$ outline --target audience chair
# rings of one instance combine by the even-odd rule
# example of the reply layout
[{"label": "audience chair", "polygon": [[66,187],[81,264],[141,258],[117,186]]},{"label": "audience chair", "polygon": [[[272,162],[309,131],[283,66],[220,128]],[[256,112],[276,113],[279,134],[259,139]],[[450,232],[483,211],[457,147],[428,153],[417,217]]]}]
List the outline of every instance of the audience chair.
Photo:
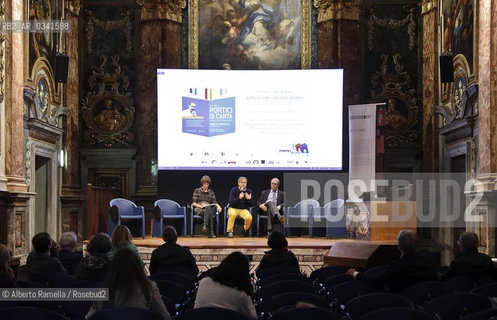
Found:
[{"label": "audience chair", "polygon": [[161,299],[165,306],[171,316],[171,318],[175,318],[178,314],[176,307],[173,301],[169,298],[163,295],[161,295]]},{"label": "audience chair", "polygon": [[299,202],[292,207],[288,207],[285,214],[285,222],[284,227],[285,235],[290,236],[292,235],[292,229],[303,229],[307,228],[310,235],[310,220],[312,213],[312,208],[315,208],[319,207],[319,202],[315,200],[311,199],[307,199]]},{"label": "audience chair", "polygon": [[360,320],[396,320],[400,319],[405,320],[439,320],[433,315],[423,311],[410,308],[395,307],[386,309],[373,311],[366,314],[361,317]]},{"label": "audience chair", "polygon": [[363,295],[352,299],[347,302],[345,307],[345,311],[349,316],[350,320],[357,320],[361,318],[361,316],[373,311],[394,307],[398,307],[413,308],[413,304],[410,300],[403,296],[391,293],[383,292],[373,293]]},{"label": "audience chair", "polygon": [[433,299],[442,296],[456,292],[445,283],[437,281],[423,281],[425,282],[420,282],[403,289],[398,292],[409,299],[413,302],[415,306],[423,306]]},{"label": "audience chair", "polygon": [[339,284],[342,283],[350,281],[354,281],[356,280],[352,277],[344,273],[342,274],[338,274],[330,277],[325,280],[322,284],[325,289],[327,296],[329,297],[331,290],[334,286]]},{"label": "audience chair", "polygon": [[46,273],[32,274],[28,280],[43,284],[47,287],[52,288],[67,288],[71,287],[71,284],[76,281],[76,279],[64,273],[59,272],[57,273]]},{"label": "audience chair", "polygon": [[141,230],[140,235],[143,239],[145,236],[145,220],[144,207],[140,206],[136,206],[133,202],[126,199],[117,198],[110,201],[110,213],[108,221],[108,234],[111,235],[116,227],[122,223],[122,220],[131,220],[141,222],[140,225]]},{"label": "audience chair", "polygon": [[488,309],[492,307],[490,300],[486,297],[478,294],[468,293],[455,293],[436,298],[427,303],[424,308],[425,311],[437,316],[441,319],[460,319],[460,318],[478,311]]},{"label": "audience chair", "polygon": [[182,220],[182,235],[185,236],[187,232],[186,208],[181,206],[176,202],[171,200],[165,199],[161,199],[154,202],[153,217],[153,227],[152,236],[155,237],[155,236],[162,237],[163,233],[163,228],[164,220],[168,220],[172,219],[177,220]]},{"label": "audience chair", "polygon": [[389,265],[383,265],[379,266],[376,266],[368,269],[364,271],[364,273],[371,276],[375,276],[382,275],[389,267]]},{"label": "audience chair", "polygon": [[[195,213],[193,205],[192,203],[190,206],[190,234],[193,238],[195,227],[194,229],[195,224],[203,224],[204,220],[204,217],[200,215],[195,214]],[[222,213],[216,213],[216,214],[213,218],[214,227],[217,233],[218,236],[219,234],[219,215]]]},{"label": "audience chair", "polygon": [[346,223],[345,207],[344,205],[345,203],[343,199],[337,199],[328,203],[322,208],[318,207],[314,207],[311,209],[310,228],[310,237],[313,237],[317,228],[325,228],[326,232],[325,234],[326,238],[347,238]]},{"label": "audience chair", "polygon": [[[226,235],[227,235],[226,229],[227,229],[228,214],[229,204],[224,208],[224,219],[223,234]],[[242,224],[243,227],[244,223],[244,220],[239,216],[235,219],[235,223],[233,231],[235,231],[235,226],[238,224]],[[250,227],[249,230],[249,234],[250,238],[252,236],[252,232],[254,221],[253,219]],[[248,209],[253,218],[253,207],[251,207]],[[220,234],[220,231],[218,230],[218,234]],[[218,228],[219,228],[219,222],[218,224]]]},{"label": "audience chair", "polygon": [[196,320],[200,319],[205,320],[217,320],[221,319],[238,320],[247,320],[245,316],[235,311],[225,308],[197,308],[199,309],[194,309],[183,313],[178,316],[175,320]]},{"label": "audience chair", "polygon": [[190,278],[195,282],[197,282],[197,273],[195,273],[195,271],[188,267],[176,266],[169,266],[165,267],[161,267],[156,270],[152,275],[163,272],[170,272],[179,273],[186,276]]},{"label": "audience chair", "polygon": [[329,298],[333,305],[338,309],[338,306],[342,307],[350,300],[356,297],[366,294],[370,293],[379,292],[379,290],[361,282],[356,280],[338,284],[331,288]]},{"label": "audience chair", "polygon": [[172,300],[175,305],[177,310],[180,310],[181,306],[185,303],[188,297],[187,294],[187,290],[181,285],[177,283],[169,281],[161,280],[157,280],[155,281],[161,295],[165,296]]},{"label": "audience chair", "polygon": [[160,281],[164,280],[165,281],[169,281],[180,284],[182,286],[187,290],[187,294],[193,292],[196,288],[196,284],[194,280],[186,275],[180,273],[174,272],[158,272],[150,276],[151,280],[155,281],[159,280]]},{"label": "audience chair", "polygon": [[20,306],[18,301],[1,301],[0,299],[0,310],[12,307],[16,307]]},{"label": "audience chair", "polygon": [[488,309],[476,312],[462,318],[462,320],[486,320],[493,319],[497,317],[497,308],[490,308],[492,309]]},{"label": "audience chair", "polygon": [[262,309],[263,314],[261,315],[266,317],[283,307],[290,306],[295,306],[297,303],[302,302],[309,303],[319,308],[328,309],[329,305],[325,299],[319,296],[312,294],[297,292],[290,292],[271,297],[264,302]]},{"label": "audience chair", "polygon": [[480,275],[473,275],[468,274],[464,275],[459,275],[449,278],[444,282],[451,287],[457,292],[468,292],[475,288],[479,286],[487,283],[494,282],[494,280],[492,276],[486,274]]},{"label": "audience chair", "polygon": [[130,308],[117,308],[105,309],[97,312],[88,318],[88,320],[135,320],[139,319],[156,320],[162,320],[161,316],[145,309],[138,308],[134,308],[128,307]]},{"label": "audience chair", "polygon": [[475,288],[470,291],[471,293],[480,294],[485,296],[489,298],[493,298],[497,297],[497,282],[492,282],[482,285],[481,285]]},{"label": "audience chair", "polygon": [[319,295],[318,288],[312,285],[312,283],[299,280],[283,280],[285,281],[280,281],[269,284],[261,288],[261,298],[264,299],[278,295],[291,292],[299,292],[317,295]]},{"label": "audience chair", "polygon": [[343,266],[325,266],[311,272],[310,276],[309,276],[312,281],[315,282],[322,283],[328,278],[335,275],[346,274],[348,268]]},{"label": "audience chair", "polygon": [[20,306],[16,306],[18,307],[13,307],[7,308],[0,310],[0,319],[5,320],[33,319],[40,320],[69,320],[69,318],[65,317],[59,313],[49,310],[32,307]]},{"label": "audience chair", "polygon": [[309,278],[306,277],[299,273],[281,273],[279,274],[275,274],[268,276],[264,278],[258,283],[260,287],[265,287],[263,286],[269,285],[276,282],[287,280],[301,281],[309,283],[312,283]]},{"label": "audience chair", "polygon": [[301,274],[300,271],[295,268],[295,267],[286,266],[284,267],[271,267],[265,268],[259,271],[257,271],[257,274],[259,281],[265,281],[265,278],[267,278],[276,274],[290,273],[297,274]]},{"label": "audience chair", "polygon": [[342,316],[338,313],[328,310],[320,308],[308,307],[292,307],[288,308],[283,308],[275,312],[271,318],[271,320],[300,320],[304,319],[321,320],[342,320]]}]

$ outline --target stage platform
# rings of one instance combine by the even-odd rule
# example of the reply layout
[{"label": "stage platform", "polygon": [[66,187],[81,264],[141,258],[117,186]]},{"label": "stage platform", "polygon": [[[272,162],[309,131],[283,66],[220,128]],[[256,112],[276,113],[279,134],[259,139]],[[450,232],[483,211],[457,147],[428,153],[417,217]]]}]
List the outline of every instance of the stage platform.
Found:
[{"label": "stage platform", "polygon": [[[235,251],[241,251],[249,257],[251,271],[254,271],[258,265],[265,251],[269,250],[267,243],[267,239],[262,237],[236,237],[231,239],[224,237],[220,237],[213,239],[203,236],[188,237],[178,237],[178,244],[189,247],[196,260],[200,271],[206,270],[219,264],[226,256]],[[301,270],[309,274],[314,270],[323,266],[324,262],[324,258],[329,252],[333,245],[338,242],[357,243],[371,243],[392,246],[397,246],[397,241],[371,241],[340,239],[312,238],[306,237],[288,237],[288,247],[297,257]],[[156,248],[164,243],[162,239],[158,237],[147,237],[144,239],[138,238],[134,238],[133,242],[138,248],[143,260],[148,268],[152,251]]]}]

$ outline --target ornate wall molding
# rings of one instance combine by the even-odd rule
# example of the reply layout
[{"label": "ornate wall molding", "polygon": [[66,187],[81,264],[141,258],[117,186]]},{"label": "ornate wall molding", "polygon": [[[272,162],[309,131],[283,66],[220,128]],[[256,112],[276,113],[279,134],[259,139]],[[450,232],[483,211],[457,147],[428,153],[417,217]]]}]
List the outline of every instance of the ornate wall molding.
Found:
[{"label": "ornate wall molding", "polygon": [[408,13],[406,17],[400,20],[387,18],[380,18],[375,15],[375,9],[370,7],[370,15],[367,28],[368,45],[368,49],[371,50],[373,49],[374,37],[374,28],[375,24],[380,26],[389,30],[395,30],[403,27],[407,25],[409,40],[409,48],[411,51],[414,49],[416,41],[416,24],[414,12],[415,12],[415,7],[411,6],[406,6],[405,9]]},{"label": "ornate wall molding", "polygon": [[318,10],[318,23],[324,22],[330,20],[352,20],[359,21],[362,1],[360,0],[354,0],[350,1],[344,0],[314,0],[314,5]]},{"label": "ornate wall molding", "polygon": [[65,5],[65,9],[73,14],[73,15],[78,16],[79,16],[80,11],[81,7],[81,0],[70,0],[68,1],[66,0],[64,4]]},{"label": "ornate wall molding", "polygon": [[88,20],[86,26],[86,37],[87,47],[88,53],[92,54],[93,46],[93,36],[95,31],[95,27],[103,29],[107,31],[112,30],[123,29],[124,34],[126,38],[126,48],[128,53],[132,53],[133,47],[133,26],[130,17],[133,13],[127,9],[124,13],[124,18],[119,20],[101,20],[95,17],[93,10],[87,10]]},{"label": "ornate wall molding", "polygon": [[[5,76],[4,78],[5,64],[5,33],[0,33],[0,103],[3,102],[4,98]],[[3,21],[5,18],[5,1],[1,1],[0,6],[0,21]]]},{"label": "ornate wall molding", "polygon": [[425,14],[433,10],[438,8],[438,0],[423,0],[422,3],[422,14]]},{"label": "ornate wall molding", "polygon": [[182,10],[186,7],[187,3],[186,0],[137,0],[137,4],[141,6],[141,21],[160,20],[167,20],[179,23],[183,22],[182,21]]},{"label": "ornate wall molding", "polygon": [[[110,67],[107,65],[109,58],[105,56],[100,57],[101,63],[92,73],[88,80],[90,89],[82,102],[82,116],[88,129],[84,132],[84,140],[87,145],[92,146],[96,144],[103,143],[106,147],[110,147],[117,143],[128,145],[135,140],[135,135],[129,130],[133,124],[135,111],[133,94],[129,89],[129,78],[121,69],[119,61],[119,56],[115,55],[110,57]],[[108,72],[108,68],[114,68],[113,73]]]}]

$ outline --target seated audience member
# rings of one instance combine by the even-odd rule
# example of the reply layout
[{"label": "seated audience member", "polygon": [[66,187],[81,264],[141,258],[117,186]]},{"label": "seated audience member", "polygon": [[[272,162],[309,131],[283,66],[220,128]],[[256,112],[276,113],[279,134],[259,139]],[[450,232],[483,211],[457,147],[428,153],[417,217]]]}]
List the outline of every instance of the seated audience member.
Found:
[{"label": "seated audience member", "polygon": [[94,302],[87,314],[86,319],[99,310],[111,308],[126,307],[130,307],[146,309],[159,315],[166,320],[171,319],[170,315],[162,301],[159,291],[155,282],[148,280],[145,274],[142,263],[134,251],[127,247],[123,247],[116,252],[111,263],[111,267],[108,279],[104,283],[103,287],[109,289],[109,300]]},{"label": "seated audience member", "polygon": [[269,237],[267,243],[272,250],[266,251],[259,264],[256,271],[257,276],[259,276],[261,271],[266,268],[271,267],[283,267],[294,266],[298,273],[299,270],[299,264],[297,259],[293,253],[287,249],[288,242],[283,233],[278,231],[273,231]]},{"label": "seated audience member", "polygon": [[131,249],[138,257],[143,265],[143,262],[141,258],[137,247],[133,243],[133,238],[129,229],[124,225],[118,225],[114,230],[111,237],[111,241],[113,246],[112,250],[107,253],[108,257],[112,260],[116,252],[123,247],[127,247]]},{"label": "seated audience member", "polygon": [[104,281],[108,276],[110,269],[110,260],[107,254],[112,248],[112,244],[109,236],[105,233],[97,233],[91,237],[86,249],[88,255],[84,256],[79,265],[76,272],[76,279],[85,280]]},{"label": "seated audience member", "polygon": [[249,231],[252,221],[252,216],[249,210],[250,207],[253,206],[252,195],[252,190],[246,187],[247,185],[247,177],[239,177],[238,182],[238,186],[231,189],[229,197],[229,202],[230,206],[227,211],[228,219],[227,226],[227,230],[226,230],[228,238],[233,238],[233,230],[236,218],[239,216],[244,220],[244,234],[246,237],[249,236]]},{"label": "seated audience member", "polygon": [[[34,250],[28,255],[26,263],[26,269],[29,274],[50,273],[58,273],[56,272],[66,273],[66,271],[56,256],[56,251],[51,250],[57,246],[49,234],[45,232],[42,232],[35,235],[32,240],[32,243]],[[55,257],[51,256],[51,252],[53,256],[55,252]]]},{"label": "seated audience member", "polygon": [[388,285],[390,292],[396,292],[401,289],[422,281],[429,281],[437,279],[436,269],[436,265],[426,256],[418,253],[417,234],[411,230],[401,230],[398,236],[398,247],[401,254],[400,259],[391,263],[382,275],[369,275],[357,272],[354,268],[350,268],[346,273],[352,276],[356,279],[372,286],[377,286]]},{"label": "seated audience member", "polygon": [[218,268],[214,270],[210,276],[204,278],[200,281],[195,301],[195,308],[200,308],[209,307],[230,309],[240,313],[250,320],[256,319],[256,311],[250,297],[251,291],[251,286],[249,274],[249,265],[248,260],[245,255],[240,252],[233,252],[222,261]]},{"label": "seated audience member", "polygon": [[72,232],[67,232],[62,234],[59,243],[60,249],[58,253],[59,259],[61,263],[67,271],[68,275],[74,275],[78,266],[80,262],[83,257],[81,253],[75,251],[76,243],[77,239],[76,235]]},{"label": "seated audience member", "polygon": [[163,240],[166,242],[153,251],[151,257],[149,270],[151,274],[160,271],[160,269],[167,269],[167,267],[182,267],[190,269],[197,275],[199,271],[195,259],[188,248],[182,246],[176,243],[177,241],[177,233],[173,226],[166,226],[163,232]]},{"label": "seated audience member", "polygon": [[15,276],[13,271],[9,264],[11,260],[11,255],[8,249],[4,244],[0,244],[0,288],[14,288],[18,286],[15,280]]},{"label": "seated audience member", "polygon": [[493,275],[493,263],[491,259],[488,255],[478,252],[478,247],[479,243],[478,236],[473,232],[465,232],[460,235],[458,243],[459,244],[461,253],[457,255],[450,265],[449,268],[439,279],[443,281],[455,276],[464,274],[471,275],[481,275],[486,274]]},{"label": "seated audience member", "polygon": [[269,237],[272,231],[272,225],[278,222],[282,224],[284,223],[285,192],[279,189],[280,182],[278,178],[273,178],[270,184],[272,188],[262,191],[258,204],[259,214],[267,215],[267,236]]},{"label": "seated audience member", "polygon": [[209,176],[206,175],[201,178],[201,187],[195,189],[193,195],[192,200],[192,204],[194,212],[198,215],[203,216],[204,220],[202,227],[202,232],[208,232],[208,238],[216,238],[214,231],[213,219],[215,215],[221,212],[221,206],[217,202],[214,191],[209,188],[211,181]]}]

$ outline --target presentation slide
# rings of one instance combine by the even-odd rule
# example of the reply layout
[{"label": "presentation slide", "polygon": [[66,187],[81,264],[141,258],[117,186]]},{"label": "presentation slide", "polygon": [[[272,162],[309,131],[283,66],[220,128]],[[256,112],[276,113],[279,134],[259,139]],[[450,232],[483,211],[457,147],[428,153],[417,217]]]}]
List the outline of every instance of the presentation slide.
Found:
[{"label": "presentation slide", "polygon": [[291,70],[264,71],[260,70],[221,70],[157,69],[158,95],[158,166],[160,170],[197,170],[201,169],[218,170],[342,170],[342,115],[343,69]]}]

